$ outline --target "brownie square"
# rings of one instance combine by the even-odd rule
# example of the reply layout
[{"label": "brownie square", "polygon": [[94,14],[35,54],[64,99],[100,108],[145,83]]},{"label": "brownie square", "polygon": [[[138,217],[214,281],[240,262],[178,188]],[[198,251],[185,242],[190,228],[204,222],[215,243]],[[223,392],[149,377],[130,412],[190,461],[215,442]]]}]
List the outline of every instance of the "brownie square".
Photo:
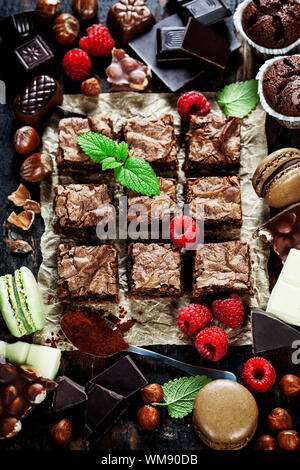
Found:
[{"label": "brownie square", "polygon": [[189,131],[186,138],[187,142],[187,149],[185,163],[185,172],[189,175],[208,173],[212,174],[218,170],[230,171],[237,170],[240,164],[240,136],[241,120],[236,117],[231,117],[224,119],[215,115],[210,115],[205,117],[195,116],[191,118]]},{"label": "brownie square", "polygon": [[129,256],[128,263],[128,269],[129,291],[131,298],[148,299],[164,297],[179,297],[181,293],[181,253],[178,247],[173,248],[171,244],[155,243],[150,244],[138,243],[133,243],[129,245],[128,252]]},{"label": "brownie square", "polygon": [[56,158],[58,170],[60,174],[75,174],[84,175],[102,172],[101,171],[101,165],[97,164],[87,155],[83,152],[77,141],[79,135],[90,131],[99,133],[113,139],[115,136],[111,119],[107,118],[99,118],[89,117],[86,119],[75,117],[60,120],[58,128],[58,133],[59,145]]},{"label": "brownie square", "polygon": [[195,219],[204,221],[204,230],[212,230],[217,229],[226,230],[240,228],[242,224],[241,195],[240,180],[238,175],[237,176],[188,178],[185,187],[185,202],[190,205],[191,214]]},{"label": "brownie square", "polygon": [[193,289],[192,294],[194,298],[202,298],[216,294],[227,293],[233,293],[247,294],[251,293],[251,273],[249,247],[247,243],[243,243],[239,241],[228,241],[230,242],[202,244],[194,253],[193,273]]},{"label": "brownie square", "polygon": [[58,278],[58,298],[68,303],[94,303],[117,302],[119,293],[118,280],[118,259],[117,250],[110,245],[88,246],[76,246],[71,243],[59,244],[57,254]]},{"label": "brownie square", "polygon": [[140,119],[127,121],[122,127],[123,138],[127,143],[130,150],[129,155],[142,157],[151,164],[152,168],[159,174],[164,174],[168,172],[173,172],[178,169],[177,148],[177,144],[174,125],[174,119],[172,115],[167,114],[159,119],[151,120]]},{"label": "brownie square", "polygon": [[80,238],[90,236],[96,236],[96,227],[102,221],[113,220],[114,214],[114,210],[112,204],[112,190],[105,184],[71,184],[67,185],[60,185],[54,188],[55,195],[54,202],[54,208],[57,219],[54,225],[54,232],[64,234],[76,238]]}]

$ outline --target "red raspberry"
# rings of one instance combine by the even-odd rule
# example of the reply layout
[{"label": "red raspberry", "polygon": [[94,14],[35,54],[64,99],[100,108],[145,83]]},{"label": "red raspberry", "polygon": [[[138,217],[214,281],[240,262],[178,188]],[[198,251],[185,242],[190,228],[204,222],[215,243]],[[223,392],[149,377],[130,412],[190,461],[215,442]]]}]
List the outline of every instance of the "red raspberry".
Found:
[{"label": "red raspberry", "polygon": [[177,323],[180,329],[187,335],[191,337],[195,336],[200,330],[209,325],[212,319],[212,314],[208,306],[204,304],[191,304],[181,308],[178,316]]},{"label": "red raspberry", "polygon": [[184,121],[189,121],[192,114],[193,115],[202,116],[206,116],[211,110],[211,105],[207,100],[204,95],[197,91],[189,91],[180,96],[177,102],[177,110],[179,114]]},{"label": "red raspberry", "polygon": [[67,52],[64,57],[62,62],[64,70],[69,77],[73,80],[82,80],[86,79],[89,75],[92,67],[92,62],[88,55],[81,49],[76,48]]},{"label": "red raspberry", "polygon": [[115,43],[109,32],[108,28],[100,24],[95,24],[87,28],[87,35],[89,36],[82,37],[79,44],[82,49],[90,55],[95,56],[100,56],[105,57],[110,55]]},{"label": "red raspberry", "polygon": [[200,230],[198,225],[191,217],[185,216],[176,216],[171,220],[170,227],[170,236],[173,243],[182,247],[186,247],[189,244],[194,244],[198,239]]},{"label": "red raspberry", "polygon": [[221,322],[228,327],[233,328],[237,328],[241,327],[244,321],[245,317],[245,313],[243,304],[241,298],[236,294],[231,294],[228,299],[222,300],[216,300],[212,302],[212,307],[213,313],[217,318]]},{"label": "red raspberry", "polygon": [[221,359],[227,353],[228,339],[226,332],[221,328],[215,326],[204,329],[198,333],[196,337],[195,344],[196,348],[201,355],[206,359],[213,361],[217,361]]},{"label": "red raspberry", "polygon": [[245,386],[249,389],[254,392],[266,392],[272,388],[275,382],[276,374],[273,366],[265,359],[261,357],[253,357],[248,360],[245,365],[243,371],[242,376],[242,380]]}]

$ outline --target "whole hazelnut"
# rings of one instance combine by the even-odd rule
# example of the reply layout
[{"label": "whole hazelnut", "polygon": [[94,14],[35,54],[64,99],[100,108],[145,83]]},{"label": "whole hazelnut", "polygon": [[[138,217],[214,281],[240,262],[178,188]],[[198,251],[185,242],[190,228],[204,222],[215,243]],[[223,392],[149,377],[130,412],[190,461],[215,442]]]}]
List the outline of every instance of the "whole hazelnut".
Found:
[{"label": "whole hazelnut", "polygon": [[274,408],[270,414],[267,419],[268,425],[270,430],[275,431],[292,428],[292,419],[289,413],[285,410],[281,408]]},{"label": "whole hazelnut", "polygon": [[281,430],[277,437],[278,443],[281,449],[286,450],[294,450],[298,449],[300,442],[298,435],[298,433],[294,430]]},{"label": "whole hazelnut", "polygon": [[32,152],[39,146],[40,142],[40,138],[38,134],[35,129],[29,126],[24,126],[16,130],[14,135],[13,142],[14,148],[16,152],[22,155],[26,155]]},{"label": "whole hazelnut", "polygon": [[156,384],[158,383],[154,383],[146,386],[141,390],[143,402],[147,404],[162,402],[164,396],[164,392],[161,386],[162,385]]},{"label": "whole hazelnut", "polygon": [[142,429],[147,430],[149,431],[154,430],[158,423],[160,418],[160,414],[158,410],[155,408],[149,405],[144,405],[138,412],[137,417],[138,423],[141,427]]},{"label": "whole hazelnut", "polygon": [[262,435],[256,442],[254,449],[255,450],[276,450],[278,446],[277,447],[277,442],[275,438],[269,435]]},{"label": "whole hazelnut", "polygon": [[56,444],[60,446],[64,446],[70,443],[72,438],[72,427],[71,422],[67,419],[63,419],[60,421],[51,428],[51,436],[53,440]]},{"label": "whole hazelnut", "polygon": [[281,392],[286,396],[288,397],[292,397],[298,395],[300,392],[300,378],[296,376],[291,374],[286,374],[288,375],[283,376],[279,384]]},{"label": "whole hazelnut", "polygon": [[62,9],[61,1],[59,0],[38,0],[36,6],[36,11],[37,9],[42,20],[48,20],[53,18],[57,15],[61,13]]},{"label": "whole hazelnut", "polygon": [[88,20],[96,16],[98,9],[98,0],[72,0],[72,8],[73,10],[80,18],[84,20]]},{"label": "whole hazelnut", "polygon": [[42,153],[36,153],[27,158],[23,163],[20,169],[20,174],[23,179],[29,182],[39,182],[44,180],[48,178],[52,173],[52,161],[50,155],[44,152]]},{"label": "whole hazelnut", "polygon": [[88,96],[96,96],[100,94],[101,90],[100,84],[96,78],[89,78],[81,83],[81,91],[83,95]]},{"label": "whole hazelnut", "polygon": [[77,37],[79,33],[80,27],[79,21],[72,15],[67,13],[63,13],[56,18],[53,25],[53,29],[54,37],[57,43],[62,44],[70,44],[74,42]]}]

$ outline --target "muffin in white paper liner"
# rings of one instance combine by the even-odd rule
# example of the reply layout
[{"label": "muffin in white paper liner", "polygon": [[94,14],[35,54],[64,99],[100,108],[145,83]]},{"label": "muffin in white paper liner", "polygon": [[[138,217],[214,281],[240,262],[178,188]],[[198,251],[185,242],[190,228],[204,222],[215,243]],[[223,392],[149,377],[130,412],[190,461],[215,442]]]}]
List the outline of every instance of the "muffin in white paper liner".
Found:
[{"label": "muffin in white paper liner", "polygon": [[241,35],[248,43],[253,49],[256,54],[263,59],[267,59],[282,55],[291,54],[300,44],[300,38],[288,46],[284,48],[266,48],[257,44],[251,40],[244,30],[243,25],[242,19],[244,10],[249,4],[253,0],[245,0],[239,4],[235,11],[233,18],[235,28],[237,32],[241,34]]},{"label": "muffin in white paper liner", "polygon": [[[279,56],[272,59],[267,60],[260,68],[256,77],[258,81],[258,92],[260,99],[261,104],[264,109],[267,113],[273,117],[282,125],[290,129],[300,129],[300,116],[287,116],[280,113],[274,110],[267,102],[264,96],[263,87],[263,82],[264,76],[267,71],[270,67],[272,65],[276,62],[287,57],[289,58],[295,56],[300,58],[300,54],[297,54],[293,56]],[[299,96],[300,98],[300,91]]]}]

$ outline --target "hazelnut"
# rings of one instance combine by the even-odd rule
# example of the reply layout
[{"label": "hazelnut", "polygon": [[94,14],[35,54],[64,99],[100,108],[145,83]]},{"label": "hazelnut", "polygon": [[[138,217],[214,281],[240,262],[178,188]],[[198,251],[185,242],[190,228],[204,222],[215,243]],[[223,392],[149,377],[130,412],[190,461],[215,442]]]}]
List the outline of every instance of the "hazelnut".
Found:
[{"label": "hazelnut", "polygon": [[57,15],[61,13],[62,9],[61,1],[59,0],[38,0],[36,6],[36,11],[37,9],[42,20],[48,20],[53,18]]},{"label": "hazelnut", "polygon": [[74,11],[80,18],[84,20],[88,20],[96,16],[98,9],[98,0],[72,0],[72,8]]},{"label": "hazelnut", "polygon": [[149,405],[144,405],[138,412],[137,417],[138,423],[141,427],[142,429],[150,431],[150,430],[154,430],[158,423],[160,418],[160,414],[157,409]]},{"label": "hazelnut", "polygon": [[72,438],[72,427],[71,422],[67,419],[63,419],[60,421],[51,428],[51,436],[53,440],[56,444],[60,446],[64,446],[70,443]]},{"label": "hazelnut", "polygon": [[13,142],[14,147],[17,153],[24,155],[31,153],[39,146],[40,142],[40,138],[38,134],[35,129],[29,126],[24,126],[16,130],[14,135]]},{"label": "hazelnut", "polygon": [[16,240],[10,243],[10,249],[11,253],[24,254],[28,253],[32,251],[32,248],[30,244],[24,240]]},{"label": "hazelnut", "polygon": [[155,384],[150,384],[144,387],[141,391],[142,395],[142,399],[144,403],[149,404],[156,402],[160,402],[162,401],[164,396],[164,392],[160,384],[154,383]]},{"label": "hazelnut", "polygon": [[255,450],[277,450],[277,442],[275,438],[269,435],[262,435],[256,442],[254,449]]},{"label": "hazelnut", "polygon": [[57,43],[62,44],[70,44],[74,42],[77,37],[79,33],[80,27],[79,21],[72,15],[67,13],[63,13],[55,19],[53,27],[54,37]]},{"label": "hazelnut", "polygon": [[285,429],[288,429],[292,428],[292,419],[289,413],[285,410],[281,408],[274,408],[270,414],[267,419],[268,423],[269,429],[273,431],[277,431]]},{"label": "hazelnut", "polygon": [[83,95],[88,96],[96,96],[100,94],[101,90],[100,84],[96,78],[90,78],[82,82],[81,87],[81,91]]},{"label": "hazelnut", "polygon": [[300,442],[298,435],[298,433],[294,430],[281,430],[277,437],[278,443],[281,449],[286,450],[294,450],[298,449]]},{"label": "hazelnut", "polygon": [[281,392],[286,396],[288,397],[292,397],[298,395],[300,392],[300,378],[296,376],[291,374],[286,374],[288,375],[283,376],[279,384]]},{"label": "hazelnut", "polygon": [[52,173],[52,161],[50,156],[46,153],[35,153],[26,159],[23,163],[20,170],[20,174],[23,179],[30,182],[39,182],[44,180],[48,178]]}]

